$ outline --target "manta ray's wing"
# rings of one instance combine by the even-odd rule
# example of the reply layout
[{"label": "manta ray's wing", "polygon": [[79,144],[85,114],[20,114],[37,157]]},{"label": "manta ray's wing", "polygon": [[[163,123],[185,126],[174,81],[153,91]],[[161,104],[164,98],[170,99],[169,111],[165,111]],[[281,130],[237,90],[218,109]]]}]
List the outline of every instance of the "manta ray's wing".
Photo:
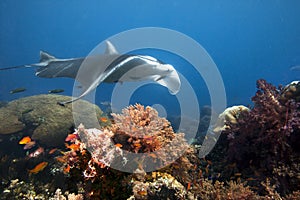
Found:
[{"label": "manta ray's wing", "polygon": [[168,65],[173,68],[173,69],[170,74],[166,75],[167,76],[162,76],[153,80],[157,82],[157,83],[167,88],[168,88],[169,92],[173,95],[177,94],[179,91],[181,86],[181,82],[179,76],[177,72],[173,67],[174,66]]},{"label": "manta ray's wing", "polygon": [[115,64],[118,64],[111,75],[104,80],[106,82],[126,82],[139,81],[150,80],[155,82],[167,88],[168,88],[169,92],[173,95],[177,94],[180,89],[181,85],[180,79],[178,74],[174,67],[169,64],[165,64],[152,57],[148,56],[132,55],[122,55],[116,60]]},{"label": "manta ray's wing", "polygon": [[[105,80],[115,72],[119,67],[120,66],[110,67],[109,66],[116,56],[109,56],[104,59],[106,57],[100,56],[98,56],[102,58],[101,61],[97,62],[95,61],[99,59],[100,58],[94,59],[90,62],[95,63],[93,64],[90,63],[82,66],[82,69],[79,70],[76,79],[83,84],[84,90],[79,96],[71,99],[71,100],[63,102],[57,102],[61,105],[64,105],[78,100],[82,98],[99,86],[99,84]],[[102,63],[100,64],[96,64],[98,63]]]},{"label": "manta ray's wing", "polygon": [[62,59],[58,59],[51,55],[45,52],[41,51],[40,54],[40,63],[34,64],[31,66],[36,66],[38,67],[36,71],[36,76],[47,78],[64,77],[75,78],[79,69],[81,65],[84,60],[84,58],[80,58]]}]

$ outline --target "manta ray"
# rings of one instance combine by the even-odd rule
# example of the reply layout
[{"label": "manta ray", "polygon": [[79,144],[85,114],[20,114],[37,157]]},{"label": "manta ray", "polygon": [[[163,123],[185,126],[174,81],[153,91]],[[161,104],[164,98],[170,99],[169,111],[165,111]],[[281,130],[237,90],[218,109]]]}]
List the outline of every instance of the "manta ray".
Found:
[{"label": "manta ray", "polygon": [[71,103],[83,97],[99,86],[102,82],[109,83],[151,80],[163,86],[168,88],[169,92],[174,95],[180,90],[180,86],[181,84],[178,73],[172,65],[163,63],[163,62],[151,56],[143,55],[120,54],[110,41],[106,41],[106,49],[104,54],[88,56],[89,57],[73,58],[63,59],[57,58],[43,51],[40,51],[40,62],[32,64],[4,68],[0,68],[2,70],[21,68],[28,67],[36,67],[36,76],[45,78],[66,77],[73,78],[82,84],[83,92],[77,97],[73,97],[71,100],[63,102],[57,102],[61,105]]}]

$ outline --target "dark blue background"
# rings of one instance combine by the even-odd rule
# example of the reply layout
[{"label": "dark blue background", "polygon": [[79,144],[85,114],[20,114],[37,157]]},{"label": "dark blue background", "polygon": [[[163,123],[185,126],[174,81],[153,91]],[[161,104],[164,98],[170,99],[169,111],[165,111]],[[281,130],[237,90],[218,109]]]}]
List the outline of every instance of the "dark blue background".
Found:
[{"label": "dark blue background", "polygon": [[[149,1],[131,0],[116,1],[108,0],[73,1],[65,0],[31,0],[27,1],[15,0],[0,0],[0,67],[5,67],[33,63],[39,61],[39,50],[45,50],[60,58],[78,57],[85,56],[100,42],[113,35],[129,29],[149,26],[169,28],[183,33],[191,37],[201,44],[212,57],[219,69],[224,81],[229,105],[240,104],[251,104],[250,98],[255,94],[255,81],[261,77],[276,85],[281,84],[286,84],[298,78],[300,71],[290,71],[289,67],[300,64],[300,0],[277,0],[271,1],[253,0],[249,1],[233,0],[213,0],[201,1],[197,0],[183,1],[169,1],[153,0]],[[65,78],[53,79],[43,79],[34,76],[34,69],[20,69],[0,72],[0,100],[9,100],[36,94],[47,93],[49,89],[64,88],[67,95],[72,95],[73,80]],[[193,75],[194,71],[184,71],[186,62],[180,58],[170,57],[165,53],[149,52],[150,55],[154,55],[160,59],[171,64],[188,77]],[[209,96],[203,81],[199,78],[191,81],[202,104],[209,104]],[[156,93],[150,94],[149,89],[147,94],[143,92],[135,94],[137,101],[147,104],[155,104],[158,98],[152,98]],[[112,85],[102,84],[97,92],[99,102],[109,100],[109,92],[102,92],[112,90]],[[12,95],[8,94],[10,90],[18,87],[27,87],[27,92]],[[160,92],[167,92],[155,85],[153,91]],[[170,96],[166,95],[166,102],[175,102]]]}]

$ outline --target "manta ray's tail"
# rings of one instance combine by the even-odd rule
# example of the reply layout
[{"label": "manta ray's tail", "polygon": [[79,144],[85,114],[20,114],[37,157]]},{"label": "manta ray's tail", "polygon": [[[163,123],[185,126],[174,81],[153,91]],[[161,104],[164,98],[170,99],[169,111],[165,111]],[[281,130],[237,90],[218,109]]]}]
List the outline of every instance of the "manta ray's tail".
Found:
[{"label": "manta ray's tail", "polygon": [[57,104],[61,106],[66,106],[64,105],[72,103],[80,99],[81,98],[83,97],[75,97],[77,98],[73,98],[70,100],[62,102],[57,102]]},{"label": "manta ray's tail", "polygon": [[42,63],[44,62],[48,62],[47,61],[55,59],[55,57],[44,51],[40,51],[40,61],[39,63],[31,64],[22,65],[18,66],[14,66],[10,67],[0,68],[0,71],[16,69],[23,68],[40,67],[42,67],[46,65],[46,64]]},{"label": "manta ray's tail", "polygon": [[30,65],[21,65],[19,66],[14,66],[10,67],[0,68],[0,71],[9,70],[23,68],[25,68],[34,67]]}]

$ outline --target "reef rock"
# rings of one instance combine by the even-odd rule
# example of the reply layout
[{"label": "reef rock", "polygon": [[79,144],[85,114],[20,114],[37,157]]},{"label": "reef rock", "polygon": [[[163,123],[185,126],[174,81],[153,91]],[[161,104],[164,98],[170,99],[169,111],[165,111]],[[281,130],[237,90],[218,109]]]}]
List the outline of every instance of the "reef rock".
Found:
[{"label": "reef rock", "polygon": [[193,200],[195,199],[193,194],[187,191],[185,187],[177,180],[172,175],[165,173],[156,172],[152,172],[152,174],[155,174],[155,180],[151,181],[144,182],[140,181],[133,181],[132,185],[133,195],[127,200],[131,200],[158,199],[166,199],[179,200],[184,199],[189,200]]},{"label": "reef rock", "polygon": [[289,99],[293,99],[297,102],[299,102],[300,100],[300,81],[294,81],[289,84],[285,86],[281,92],[279,99],[281,102],[286,103]]},{"label": "reef rock", "polygon": [[57,102],[69,100],[72,97],[66,96],[50,94],[46,95],[40,95],[27,97],[12,101],[3,107],[0,108],[0,134],[11,134],[23,131],[27,135],[32,135],[32,139],[37,141],[41,144],[47,146],[55,146],[62,145],[66,136],[74,126],[76,122],[82,121],[88,127],[95,127],[95,124],[99,126],[97,120],[102,113],[99,107],[84,100],[80,100],[76,102],[76,107],[81,109],[72,110],[72,105],[70,104],[63,106],[58,105]]},{"label": "reef rock", "polygon": [[250,110],[250,109],[242,105],[237,105],[239,106],[233,106],[226,109],[225,110],[224,112],[219,115],[215,128],[212,130],[216,133],[220,132],[226,129],[227,127],[227,125],[225,125],[229,122],[233,124],[236,124],[237,122],[237,118],[239,117],[240,113],[245,112],[249,112]]}]

